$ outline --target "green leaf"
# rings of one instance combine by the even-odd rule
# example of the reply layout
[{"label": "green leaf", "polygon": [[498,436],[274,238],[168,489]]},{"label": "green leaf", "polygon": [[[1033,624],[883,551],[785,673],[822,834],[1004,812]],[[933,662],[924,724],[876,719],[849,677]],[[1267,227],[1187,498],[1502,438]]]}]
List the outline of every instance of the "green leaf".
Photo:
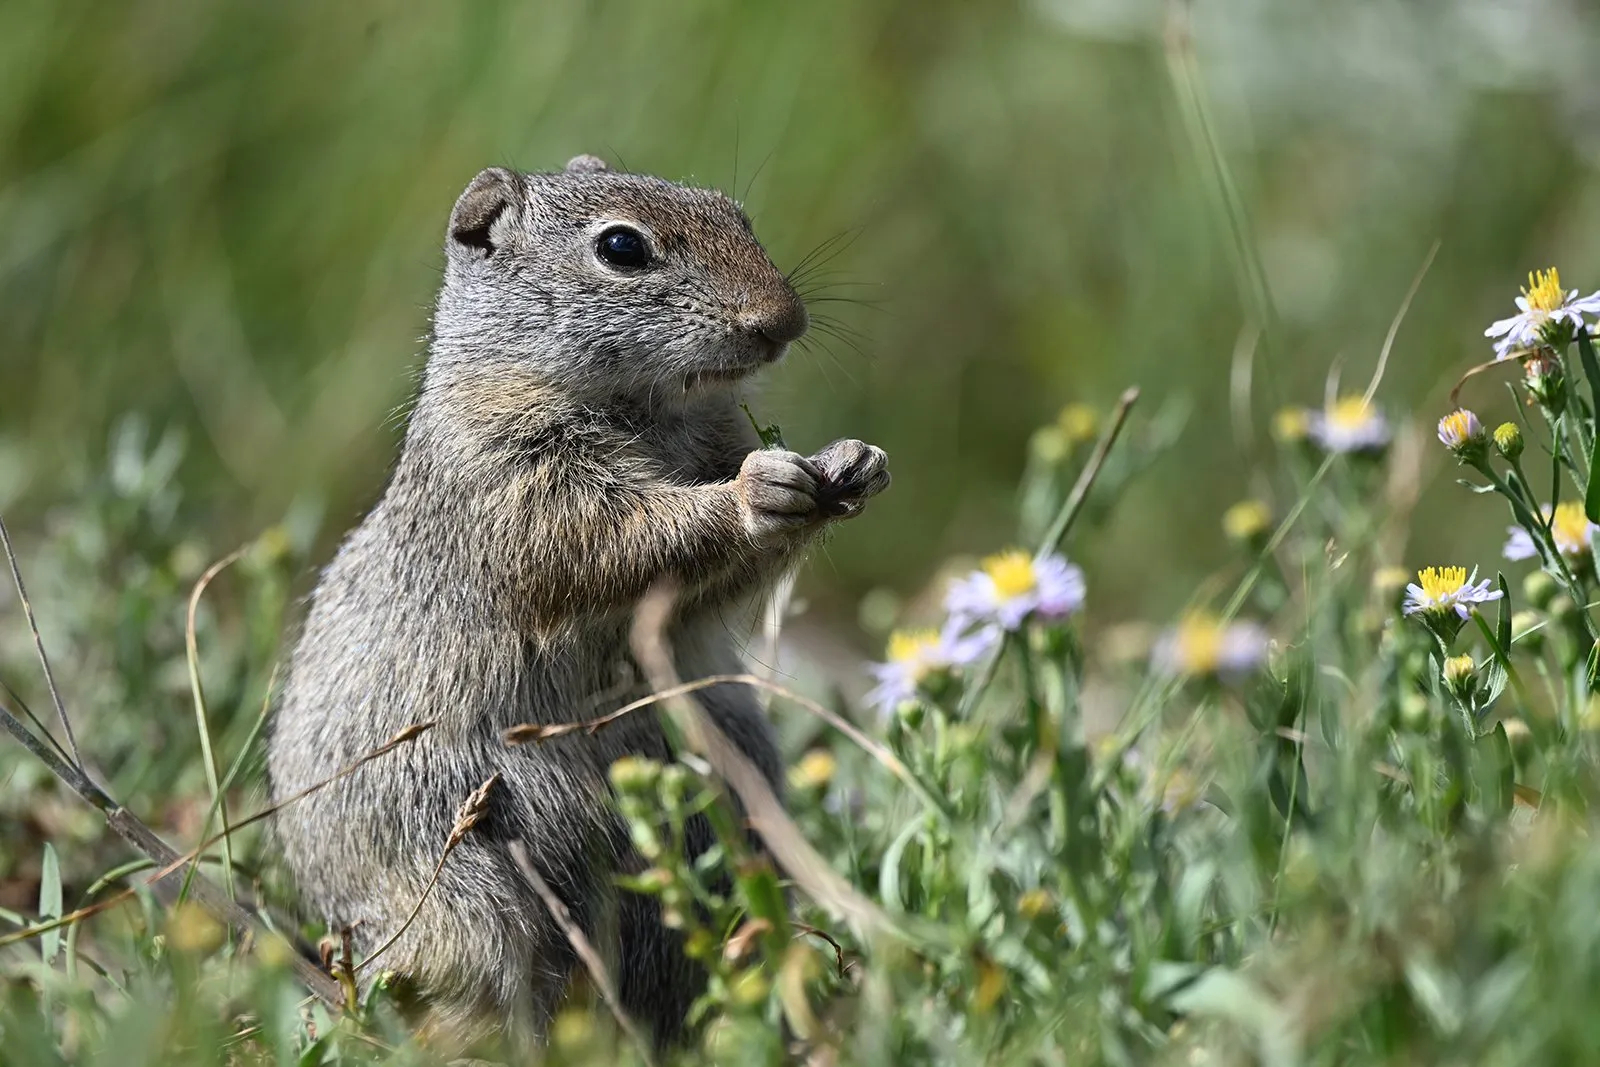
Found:
[{"label": "green leaf", "polygon": [[908,822],[884,854],[880,869],[879,896],[884,904],[897,910],[909,910],[901,892],[901,867],[904,851],[926,826],[922,816],[918,815]]},{"label": "green leaf", "polygon": [[1275,1067],[1298,1062],[1295,1034],[1288,1012],[1262,987],[1238,972],[1218,967],[1207,971],[1193,982],[1180,985],[1167,999],[1170,1008],[1179,1013],[1230,1020],[1255,1035],[1257,1042],[1257,1061]]},{"label": "green leaf", "polygon": [[1512,645],[1512,624],[1511,595],[1503,572],[1496,572],[1497,587],[1501,593],[1497,625],[1497,644],[1502,651],[1509,650]]},{"label": "green leaf", "polygon": [[[1584,501],[1585,513],[1590,522],[1600,522],[1600,434],[1597,434],[1589,456],[1588,478]],[[1586,328],[1580,328],[1577,332],[1576,340],[1585,375],[1589,382],[1596,411],[1600,411],[1600,362],[1597,358]]]},{"label": "green leaf", "polygon": [[741,402],[740,406],[762,443],[763,448],[784,448],[785,445],[781,429],[777,424],[762,425],[755,417],[748,404]]},{"label": "green leaf", "polygon": [[1493,729],[1482,734],[1474,748],[1474,780],[1485,810],[1503,816],[1511,810],[1514,799],[1515,767],[1509,741],[1502,723],[1497,722]]},{"label": "green leaf", "polygon": [[1509,635],[1510,621],[1507,603],[1509,596],[1503,575],[1499,579],[1503,595],[1501,599],[1500,618],[1496,628],[1492,630],[1480,611],[1474,610],[1470,616],[1491,648],[1492,662],[1483,673],[1485,683],[1474,707],[1475,712],[1482,713],[1502,694],[1509,683],[1525,708],[1530,700],[1526,688],[1509,657],[1509,637],[1502,639],[1501,634]]},{"label": "green leaf", "polygon": [[1204,965],[1188,961],[1155,960],[1149,967],[1149,976],[1142,991],[1143,997],[1150,1001],[1170,1000],[1196,981],[1205,971]]},{"label": "green leaf", "polygon": [[325,1062],[332,1035],[326,1031],[319,1031],[322,1035],[302,1052],[297,1061],[297,1067],[319,1067]]},{"label": "green leaf", "polygon": [[737,882],[752,916],[767,920],[779,937],[785,941],[789,938],[788,925],[789,914],[781,884],[769,862],[756,860],[745,864],[737,874]]},{"label": "green leaf", "polygon": [[[63,896],[58,858],[51,844],[45,843],[41,867],[39,909],[40,918],[46,920],[60,918],[63,913]],[[61,948],[62,938],[60,927],[41,934],[41,950],[44,961],[47,965],[53,963]]]}]

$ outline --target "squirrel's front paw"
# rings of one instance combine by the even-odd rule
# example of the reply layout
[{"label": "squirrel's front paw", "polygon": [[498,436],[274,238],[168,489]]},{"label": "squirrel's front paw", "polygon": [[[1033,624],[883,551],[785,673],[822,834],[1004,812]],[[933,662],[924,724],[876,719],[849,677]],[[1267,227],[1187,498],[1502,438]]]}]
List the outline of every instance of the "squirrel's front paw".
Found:
[{"label": "squirrel's front paw", "polygon": [[890,483],[886,454],[882,449],[853,438],[834,442],[809,458],[824,477],[819,497],[824,514],[834,518],[849,518],[860,512],[868,499],[886,489]]},{"label": "squirrel's front paw", "polygon": [[793,452],[773,449],[752,451],[745,457],[735,484],[745,527],[754,540],[766,540],[798,529],[821,518],[818,493],[825,480],[824,475],[812,461]]}]

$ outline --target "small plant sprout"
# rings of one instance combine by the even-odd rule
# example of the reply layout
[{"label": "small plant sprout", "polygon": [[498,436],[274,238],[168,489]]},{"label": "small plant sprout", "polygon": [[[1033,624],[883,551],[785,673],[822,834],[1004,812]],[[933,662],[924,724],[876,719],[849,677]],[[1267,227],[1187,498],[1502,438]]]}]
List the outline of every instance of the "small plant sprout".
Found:
[{"label": "small plant sprout", "polygon": [[945,599],[945,607],[953,623],[962,628],[972,625],[996,625],[1007,631],[1016,631],[1031,617],[1047,622],[1061,620],[1077,612],[1083,605],[1086,589],[1082,570],[1058,554],[1050,553],[1035,557],[1021,550],[1010,550],[983,559],[979,569],[952,582]]},{"label": "small plant sprout", "polygon": [[1439,419],[1437,437],[1461,462],[1477,465],[1487,456],[1487,432],[1476,414],[1466,409],[1459,409]]},{"label": "small plant sprout", "polygon": [[1391,437],[1390,427],[1380,412],[1365,397],[1351,396],[1332,401],[1322,412],[1314,412],[1309,415],[1308,433],[1310,437],[1323,451],[1337,454],[1380,452],[1387,447]]},{"label": "small plant sprout", "polygon": [[1258,624],[1246,621],[1227,622],[1207,612],[1191,612],[1157,641],[1152,652],[1153,663],[1161,673],[1193,678],[1216,678],[1242,675],[1256,669],[1264,661],[1269,645],[1267,634]]},{"label": "small plant sprout", "polygon": [[1547,270],[1529,273],[1527,285],[1515,302],[1519,310],[1519,314],[1494,322],[1485,332],[1485,337],[1496,338],[1494,348],[1498,359],[1505,359],[1519,352],[1543,346],[1559,350],[1570,342],[1575,332],[1584,326],[1584,315],[1600,315],[1600,291],[1579,300],[1577,289],[1563,290],[1556,267]]}]

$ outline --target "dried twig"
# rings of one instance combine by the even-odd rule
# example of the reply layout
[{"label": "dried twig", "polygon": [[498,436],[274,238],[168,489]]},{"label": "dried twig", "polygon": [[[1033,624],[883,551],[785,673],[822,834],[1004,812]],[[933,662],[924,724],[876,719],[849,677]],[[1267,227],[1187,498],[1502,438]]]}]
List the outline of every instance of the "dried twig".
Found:
[{"label": "dried twig", "polygon": [[3,546],[20,603],[23,609],[52,702],[71,752],[71,761],[79,770],[83,770],[83,761],[58,687],[56,683],[37,623],[31,602],[26,592],[20,568],[14,548],[4,521],[0,517],[0,542]]},{"label": "dried twig", "polygon": [[[0,537],[41,664],[46,682],[72,754],[70,759],[40,741],[9,708],[0,703],[0,725],[43,762],[67,786],[102,813],[109,827],[123,840],[157,864],[184,863],[175,850],[89,778],[84,768],[59,689],[55,682],[31,603],[26,595],[18,561],[8,533],[0,519]],[[202,877],[194,879],[190,888],[196,901],[241,938],[274,934],[209,880]],[[315,995],[337,1009],[341,1002],[337,984],[296,953],[290,953],[290,967]],[[166,903],[174,902],[182,890],[178,880],[169,876],[153,883],[154,892]]]},{"label": "dried twig", "polygon": [[572,917],[568,908],[542,877],[532,863],[523,840],[513,840],[508,847],[515,864],[545,905],[573,948],[620,1027],[635,1044],[648,1065],[654,1064],[651,1045],[621,1005],[617,989],[599,953]]},{"label": "dried twig", "polygon": [[69,926],[103,912],[110,910],[132,898],[136,894],[134,889],[126,889],[106,899],[41,923],[17,929],[0,937],[0,949]]},{"label": "dried twig", "polygon": [[847,977],[847,966],[845,952],[841,944],[830,934],[823,930],[805,923],[793,922],[793,927],[799,933],[817,937],[827,942],[833,949],[835,954],[838,973],[841,979]]},{"label": "dried twig", "polygon": [[[109,827],[127,843],[159,867],[147,882],[161,901],[171,905],[184,891],[184,881],[174,877],[178,871],[226,835],[217,835],[183,856],[89,778],[79,761],[75,744],[69,758],[51,738],[48,744],[32,732],[4,701],[0,701],[0,726],[39,760],[75,794],[102,813]],[[242,908],[211,881],[201,876],[187,880],[193,899],[241,938],[276,936],[259,918]],[[409,725],[384,744],[330,777],[230,827],[225,833],[235,832],[320,789],[427,731],[434,722]],[[71,741],[70,726],[53,679],[33,612],[23,590],[19,565],[1,520],[0,535],[61,721]],[[336,1010],[344,1001],[337,981],[295,952],[290,953],[290,968],[314,995]],[[2,944],[38,935],[89,917],[128,899],[133,890],[47,923],[12,932]]]},{"label": "dried twig", "polygon": [[[151,880],[152,889],[166,905],[175,902],[181,890],[181,879],[174,877],[176,871],[189,862],[134,815],[111,798],[76,767],[37,739],[4,704],[0,704],[0,725],[43,762],[67,786],[102,813],[109,827],[129,845],[165,869]],[[243,909],[213,882],[201,876],[191,880],[191,897],[239,937],[275,936],[259,919]],[[314,995],[336,1009],[342,1004],[338,986],[332,979],[296,953],[290,953],[290,967]]]},{"label": "dried twig", "polygon": [[412,925],[437,883],[447,859],[466,836],[481,820],[487,812],[487,802],[491,791],[501,777],[496,771],[470,794],[457,810],[455,821],[432,873],[409,914],[397,930],[353,969],[352,975],[368,967],[394,944]]},{"label": "dried twig", "polygon": [[538,743],[579,731],[593,734],[615,721],[634,712],[695,691],[722,684],[742,684],[765,690],[790,701],[817,716],[835,728],[925,799],[937,810],[944,811],[946,806],[888,749],[828,707],[791,689],[758,675],[744,673],[712,675],[649,694],[597,718],[574,722],[548,724],[530,723],[514,725],[503,732],[502,737],[507,745]]},{"label": "dried twig", "polygon": [[330,776],[315,783],[232,824],[227,830],[204,841],[178,860],[177,864],[159,869],[151,878],[152,881],[165,877],[181,866],[194,860],[225,837],[266,819],[287,807],[310,796],[349,775],[367,763],[379,758],[416,739],[437,725],[437,719],[407,725],[382,744],[359,757]]},{"label": "dried twig", "polygon": [[1109,426],[1099,441],[1052,524],[1042,540],[1039,555],[1057,550],[1069,532],[1099,475],[1104,462],[1120,436],[1132,407],[1138,400],[1141,391],[1136,387],[1129,387],[1120,396]]},{"label": "dried twig", "polygon": [[[905,921],[891,917],[833,870],[787,814],[759,769],[726,735],[697,702],[680,695],[662,700],[670,718],[688,747],[703,758],[741,801],[749,825],[760,834],[766,847],[790,878],[818,904],[856,929],[859,935],[888,932],[906,936]],[[676,601],[676,589],[670,581],[663,581],[647,594],[637,610],[631,639],[634,655],[653,689],[662,694],[680,686],[666,634],[666,625]],[[938,938],[938,934],[929,929],[920,936]]]},{"label": "dried twig", "polygon": [[[419,736],[435,724],[428,722],[407,727],[390,740],[329,777],[286,799],[233,824],[228,830],[209,839],[149,876],[148,883],[157,883],[177,872],[180,868],[197,864],[204,852],[227,836],[265,819],[288,805],[306,797],[347,775],[364,764]],[[137,890],[128,888],[104,900],[51,920],[14,931],[0,937],[0,948],[60,929],[114,908],[132,898]],[[0,714],[8,714],[1,704]]]}]

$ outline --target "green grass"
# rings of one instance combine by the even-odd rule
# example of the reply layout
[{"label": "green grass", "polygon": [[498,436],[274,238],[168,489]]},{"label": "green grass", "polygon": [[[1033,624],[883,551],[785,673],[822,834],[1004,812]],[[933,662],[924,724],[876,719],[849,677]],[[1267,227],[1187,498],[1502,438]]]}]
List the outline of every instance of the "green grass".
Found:
[{"label": "green grass", "polygon": [[[1166,5],[1092,0],[977,5],[941,0],[472,3],[0,4],[0,369],[0,502],[92,783],[182,852],[237,826],[180,875],[181,907],[151,893],[155,867],[23,747],[0,735],[0,1065],[429,1062],[385,986],[346,1012],[315,999],[265,925],[314,941],[263,827],[262,713],[313,571],[380,485],[415,365],[449,202],[482,164],[553,168],[578,151],[738,191],[780,266],[831,254],[815,347],[786,361],[751,417],[779,421],[798,449],[850,434],[888,448],[896,485],[808,566],[795,630],[817,662],[786,661],[800,695],[771,697],[793,771],[788,808],[809,852],[796,870],[754,858],[701,764],[623,767],[616,799],[655,866],[632,889],[660,894],[713,974],[688,1063],[776,1063],[787,1030],[841,1064],[1577,1064],[1600,1050],[1600,896],[1596,572],[1580,511],[1600,504],[1593,364],[1572,338],[1552,336],[1562,368],[1534,390],[1507,364],[1468,379],[1461,394],[1489,424],[1518,423],[1524,452],[1480,445],[1456,467],[1432,431],[1526,268],[1559,261],[1586,293],[1600,279],[1591,112],[1600,15],[1557,5],[1489,20],[1472,1]],[[854,661],[944,617],[940,598],[972,554],[1058,543],[1088,579],[1087,606],[1066,621],[1032,621],[977,664],[925,672],[917,698],[877,713]],[[1369,455],[1327,455],[1273,413],[1332,392],[1360,395],[1371,366],[1394,442]],[[0,703],[68,751],[21,607],[0,583]],[[553,1030],[553,1064],[644,1062],[588,984]],[[1505,595],[1469,619],[1404,617],[1402,584],[1439,563],[1464,565]],[[1253,670],[1199,670],[1226,620],[1261,626],[1273,649]],[[724,844],[700,865],[680,855],[677,826],[694,811],[716,814]],[[247,945],[196,902],[234,897],[261,917]],[[1130,382],[1144,393],[1092,480],[1082,478]],[[1494,547],[1509,521],[1537,545],[1534,559],[1506,563]],[[1154,665],[1183,618],[1187,674]],[[240,551],[194,601],[207,567]]]},{"label": "green grass", "polygon": [[[1600,1039],[1591,999],[1600,966],[1593,902],[1600,894],[1600,861],[1588,844],[1597,775],[1592,651],[1593,550],[1543,525],[1529,474],[1549,466],[1567,498],[1589,485],[1595,426],[1578,340],[1559,389],[1529,410],[1520,453],[1478,436],[1460,451],[1465,471],[1522,517],[1546,564],[1491,580],[1501,594],[1464,619],[1450,610],[1404,616],[1393,567],[1395,446],[1337,455],[1290,433],[1257,474],[1277,504],[1233,525],[1235,558],[1201,587],[1172,644],[1152,633],[1033,615],[974,665],[922,670],[916,695],[880,718],[841,706],[865,733],[840,733],[808,698],[773,698],[794,742],[790,812],[812,855],[780,846],[778,865],[751,852],[716,775],[631,760],[613,773],[618,803],[651,867],[628,888],[657,895],[712,977],[696,1013],[701,1043],[682,1062],[780,1063],[787,1032],[847,1063],[1552,1064],[1582,1062]],[[5,885],[36,883],[34,897],[0,912],[6,1063],[427,1062],[382,984],[344,1013],[315,1000],[288,970],[282,944],[249,950],[194,903],[167,908],[149,894],[149,871],[16,748],[0,796],[7,807]],[[190,844],[213,825],[226,791],[234,819],[262,802],[238,774],[259,762],[260,707],[285,609],[283,575],[295,559],[295,537],[277,528],[247,547],[198,602],[194,670],[204,681],[203,719],[220,772],[214,788],[194,722],[133,718],[141,700],[196,698],[181,628],[165,629],[211,551],[186,539],[171,450],[130,426],[78,506],[56,517],[60,535],[23,552],[35,587],[118,589],[117,599],[53,597],[42,628],[61,673],[106,706],[68,709],[103,724],[89,744],[107,791]],[[1063,536],[1070,551],[1104,533],[1128,482],[1163,456],[1159,420],[1134,410],[1106,427],[1099,450],[1053,426],[1037,433],[1022,492],[1025,535],[1047,552]],[[268,924],[293,913],[290,893],[254,825],[207,851],[204,876],[264,905]],[[549,1063],[645,1062],[596,995],[602,974],[555,1024]],[[682,821],[695,811],[711,814],[722,844],[697,862],[681,853]],[[1273,637],[1264,656],[1242,628],[1245,653],[1230,669],[1207,641],[1249,619]],[[111,907],[64,926],[52,918],[117,894]],[[7,649],[8,673],[20,679],[32,642]],[[1461,489],[1461,508],[1497,506]]]}]

